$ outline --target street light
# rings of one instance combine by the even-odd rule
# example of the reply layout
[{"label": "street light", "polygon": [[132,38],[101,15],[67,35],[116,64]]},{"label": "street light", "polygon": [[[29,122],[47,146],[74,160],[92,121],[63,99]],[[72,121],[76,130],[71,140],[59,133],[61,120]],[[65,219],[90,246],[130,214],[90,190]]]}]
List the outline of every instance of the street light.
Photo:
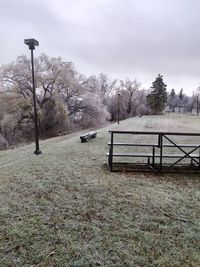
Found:
[{"label": "street light", "polygon": [[39,42],[36,40],[32,38],[33,39],[25,39],[24,42],[28,46],[31,51],[31,57],[32,71],[32,75],[33,91],[33,95],[34,111],[34,115],[35,133],[35,144],[36,148],[34,152],[34,154],[38,155],[42,153],[39,148],[39,139],[38,128],[37,117],[36,100],[35,84],[34,71],[34,67],[33,50],[36,48],[34,47],[39,45]]},{"label": "street light", "polygon": [[122,94],[118,93],[118,125],[119,123],[119,98],[121,95]]}]

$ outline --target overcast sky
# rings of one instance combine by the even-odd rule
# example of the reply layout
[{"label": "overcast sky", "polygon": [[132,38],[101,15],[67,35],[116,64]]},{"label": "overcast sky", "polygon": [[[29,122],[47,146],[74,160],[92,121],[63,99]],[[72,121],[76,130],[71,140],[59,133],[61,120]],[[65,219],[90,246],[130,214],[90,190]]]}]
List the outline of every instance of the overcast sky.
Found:
[{"label": "overcast sky", "polygon": [[79,72],[88,75],[102,73],[107,73],[110,77],[123,79],[127,77],[131,79],[137,78],[145,88],[149,88],[159,72],[163,75],[164,81],[168,86],[168,90],[174,87],[177,93],[183,88],[184,92],[191,95],[200,84],[200,0],[195,0],[0,0],[0,64],[8,63],[15,60],[17,56],[24,54],[30,56],[30,52],[23,42],[24,38],[37,38],[41,45],[34,50],[36,56],[43,52],[50,56],[61,56],[64,61],[72,61]]}]

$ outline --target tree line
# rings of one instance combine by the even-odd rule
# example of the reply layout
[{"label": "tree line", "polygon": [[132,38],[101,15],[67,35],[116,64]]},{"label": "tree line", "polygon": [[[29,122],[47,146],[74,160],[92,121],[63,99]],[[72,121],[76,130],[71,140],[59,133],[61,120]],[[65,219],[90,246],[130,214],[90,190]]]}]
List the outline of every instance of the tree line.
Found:
[{"label": "tree line", "polygon": [[[177,96],[174,90],[167,96],[166,85],[163,81],[163,77],[159,74],[149,90],[145,90],[137,80],[132,80],[128,79],[124,80],[111,79],[105,74],[93,75],[86,77],[78,73],[72,62],[65,62],[60,58],[53,58],[43,54],[34,60],[35,68],[36,98],[37,104],[38,121],[41,139],[64,134],[81,129],[99,126],[108,121],[116,121],[119,114],[119,119],[124,119],[139,115],[156,114],[162,113],[167,104],[172,111],[181,103],[189,106],[194,105],[191,98],[185,96],[184,94]],[[34,136],[33,94],[32,89],[31,61],[25,56],[19,56],[16,61],[0,67],[0,149],[23,142],[32,140]]]}]

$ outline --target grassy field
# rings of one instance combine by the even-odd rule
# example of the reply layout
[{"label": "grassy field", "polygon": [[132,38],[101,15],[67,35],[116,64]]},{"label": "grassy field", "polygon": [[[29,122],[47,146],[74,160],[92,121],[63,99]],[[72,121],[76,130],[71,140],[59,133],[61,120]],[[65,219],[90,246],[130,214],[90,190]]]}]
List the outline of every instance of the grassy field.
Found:
[{"label": "grassy field", "polygon": [[195,132],[200,132],[200,118],[191,115],[171,114],[160,116],[146,116],[131,119],[99,129],[97,138],[87,143],[80,143],[79,133],[47,140],[41,142],[42,155],[37,156],[33,155],[34,144],[7,151],[0,153],[0,266],[36,266],[40,267],[63,266],[188,266],[200,266],[200,175],[149,175],[134,173],[110,173],[106,165],[107,143],[109,139],[108,131],[112,129],[131,130],[161,130]]}]

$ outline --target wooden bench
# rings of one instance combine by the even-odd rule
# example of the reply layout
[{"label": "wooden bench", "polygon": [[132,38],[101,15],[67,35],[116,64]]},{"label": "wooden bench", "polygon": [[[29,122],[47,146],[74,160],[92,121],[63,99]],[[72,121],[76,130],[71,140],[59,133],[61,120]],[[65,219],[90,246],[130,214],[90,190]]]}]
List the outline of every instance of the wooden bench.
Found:
[{"label": "wooden bench", "polygon": [[80,136],[81,142],[86,142],[92,138],[95,138],[97,134],[97,132],[96,131],[93,131],[86,133]]}]

